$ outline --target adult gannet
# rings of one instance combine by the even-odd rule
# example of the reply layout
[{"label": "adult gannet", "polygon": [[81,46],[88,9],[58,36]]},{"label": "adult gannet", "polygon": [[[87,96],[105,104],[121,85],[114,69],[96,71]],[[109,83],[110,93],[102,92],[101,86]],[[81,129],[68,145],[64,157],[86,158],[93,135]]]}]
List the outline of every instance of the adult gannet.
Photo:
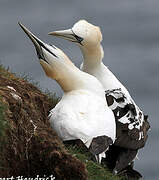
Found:
[{"label": "adult gannet", "polygon": [[64,94],[60,102],[50,111],[49,118],[51,125],[55,130],[59,136],[63,141],[80,139],[86,146],[90,151],[96,158],[100,164],[102,156],[106,154],[104,153],[115,140],[116,133],[116,129],[115,118],[113,113],[108,106],[104,98],[105,94],[104,89],[99,81],[93,76],[79,70],[69,59],[64,53],[63,51],[53,45],[49,45],[43,42],[33,34],[24,26],[20,23],[18,23],[31,40],[35,47],[41,65],[47,76],[57,81],[63,90]]},{"label": "adult gannet", "polygon": [[[115,116],[117,128],[117,137],[115,143],[111,147],[107,154],[107,159],[113,160],[112,157],[115,157],[114,167],[114,172],[117,173],[124,169],[129,164],[133,161],[136,156],[138,149],[143,148],[145,144],[147,139],[147,132],[149,128],[149,123],[147,122],[147,118],[135,103],[128,91],[109,69],[103,64],[102,60],[104,56],[103,49],[101,43],[102,39],[102,35],[99,27],[95,26],[96,25],[91,24],[84,20],[81,20],[74,24],[74,25],[71,29],[51,32],[48,34],[60,37],[73,42],[77,43],[81,50],[83,55],[83,62],[81,65],[81,70],[90,74],[96,77],[102,84],[105,90],[105,95],[107,102],[109,106],[113,111]],[[111,152],[119,151],[116,155],[111,153]]]}]

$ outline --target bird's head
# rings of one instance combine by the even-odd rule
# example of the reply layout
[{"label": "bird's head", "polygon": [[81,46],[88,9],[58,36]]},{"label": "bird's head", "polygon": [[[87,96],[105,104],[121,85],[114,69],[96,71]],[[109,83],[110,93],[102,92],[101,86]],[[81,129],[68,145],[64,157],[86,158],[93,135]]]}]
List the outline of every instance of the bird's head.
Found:
[{"label": "bird's head", "polygon": [[55,46],[53,45],[49,45],[45,43],[38,38],[32,33],[23,25],[20,22],[18,23],[23,30],[27,35],[33,43],[37,53],[37,55],[39,59],[41,65],[47,76],[53,79],[58,80],[59,77],[60,79],[60,74],[58,73],[63,71],[58,68],[65,69],[62,67],[70,66],[74,66],[74,65],[64,53],[64,52]]},{"label": "bird's head", "polygon": [[74,24],[74,25],[71,29],[56,31],[48,33],[49,35],[53,35],[70,41],[73,42],[77,43],[81,48],[90,48],[98,46],[102,40],[102,35],[99,27],[89,23],[85,20],[81,20]]}]

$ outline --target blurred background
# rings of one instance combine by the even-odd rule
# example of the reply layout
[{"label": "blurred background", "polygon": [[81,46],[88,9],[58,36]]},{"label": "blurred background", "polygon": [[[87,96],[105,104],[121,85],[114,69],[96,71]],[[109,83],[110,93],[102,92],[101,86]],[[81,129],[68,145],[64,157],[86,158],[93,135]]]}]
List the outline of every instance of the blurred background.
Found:
[{"label": "blurred background", "polygon": [[140,159],[135,161],[135,168],[143,174],[145,180],[159,180],[159,158],[158,154],[159,150],[158,131],[159,127],[158,116],[159,106],[158,102],[159,98],[159,0],[111,0],[55,0],[37,0],[31,1],[11,0],[0,0],[0,63],[9,68],[13,72],[20,74],[27,74],[40,84],[40,87],[44,90],[48,89],[53,92],[55,92],[60,96],[63,94],[56,82],[46,77],[37,59],[35,51],[31,42],[17,24],[19,20],[41,39],[46,42],[57,46],[65,52],[78,67],[82,61],[82,57],[79,49],[76,45],[64,40],[46,35],[50,31],[70,28],[76,22],[81,19],[85,19],[89,22],[94,24],[100,26],[103,34],[103,40],[102,44],[105,52],[104,62],[109,68],[121,81],[125,85],[136,102],[145,113],[149,115],[149,120],[151,124],[151,129],[146,146],[139,152],[138,157]]}]

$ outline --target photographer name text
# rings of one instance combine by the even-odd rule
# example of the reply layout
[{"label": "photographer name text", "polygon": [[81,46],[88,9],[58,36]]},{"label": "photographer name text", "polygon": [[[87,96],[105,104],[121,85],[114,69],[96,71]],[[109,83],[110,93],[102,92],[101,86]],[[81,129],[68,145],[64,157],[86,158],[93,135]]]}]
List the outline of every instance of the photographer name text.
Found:
[{"label": "photographer name text", "polygon": [[17,176],[18,177],[10,176],[12,177],[2,178],[0,176],[0,180],[55,180],[55,177],[52,175],[48,176],[48,177],[44,175],[45,176],[41,177],[38,175],[37,176],[33,178],[31,177]]}]

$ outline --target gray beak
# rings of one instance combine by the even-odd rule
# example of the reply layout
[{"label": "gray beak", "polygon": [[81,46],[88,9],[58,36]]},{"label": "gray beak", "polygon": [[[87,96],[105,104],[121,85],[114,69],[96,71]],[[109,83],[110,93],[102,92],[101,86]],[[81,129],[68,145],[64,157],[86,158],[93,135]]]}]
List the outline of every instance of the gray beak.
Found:
[{"label": "gray beak", "polygon": [[80,37],[76,35],[72,29],[67,29],[69,30],[62,30],[58,31],[50,32],[47,34],[51,35],[63,38],[64,39],[69,40],[69,41],[78,43],[82,45],[83,38]]},{"label": "gray beak", "polygon": [[45,58],[43,54],[42,48],[40,47],[45,47],[45,44],[32,33],[22,24],[19,22],[18,23],[23,30],[27,35],[33,43],[35,47],[37,54],[38,58],[41,59],[45,60]]}]

